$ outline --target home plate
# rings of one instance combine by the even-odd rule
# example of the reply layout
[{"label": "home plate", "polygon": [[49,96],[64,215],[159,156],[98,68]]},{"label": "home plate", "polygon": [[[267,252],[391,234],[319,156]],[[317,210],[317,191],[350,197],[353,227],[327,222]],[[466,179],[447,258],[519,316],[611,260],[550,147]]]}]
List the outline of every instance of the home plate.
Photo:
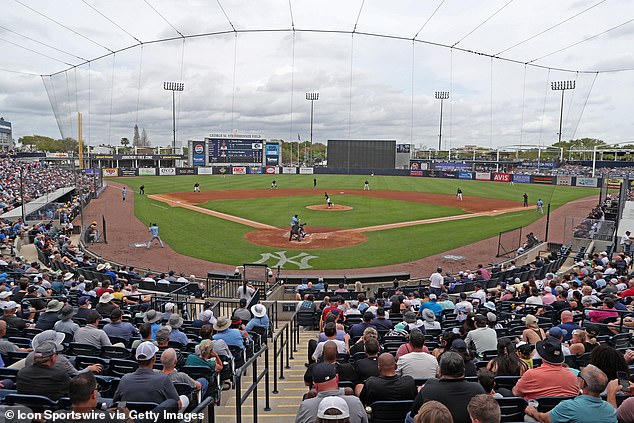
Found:
[{"label": "home plate", "polygon": [[341,195],[345,194],[343,193],[345,192],[340,192]]},{"label": "home plate", "polygon": [[145,242],[132,242],[134,243],[129,243],[129,247],[142,248],[147,248],[147,243]]}]

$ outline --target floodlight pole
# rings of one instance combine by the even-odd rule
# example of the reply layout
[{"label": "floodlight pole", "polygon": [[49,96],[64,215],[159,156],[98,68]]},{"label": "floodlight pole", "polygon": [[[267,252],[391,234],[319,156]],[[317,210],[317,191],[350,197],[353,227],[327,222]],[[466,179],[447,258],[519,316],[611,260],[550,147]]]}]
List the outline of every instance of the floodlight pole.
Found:
[{"label": "floodlight pole", "polygon": [[561,98],[560,117],[558,137],[558,142],[561,143],[562,133],[563,108],[564,106],[564,95],[566,90],[570,90],[575,89],[576,85],[576,81],[572,80],[566,81],[555,81],[551,82],[551,90],[561,91]]},{"label": "floodlight pole", "polygon": [[317,92],[307,92],[306,95],[306,100],[310,101],[311,103],[311,110],[310,133],[310,148],[309,155],[310,161],[314,164],[312,157],[313,134],[313,127],[314,105],[314,101],[318,100],[319,98],[319,93]]},{"label": "floodlight pole", "polygon": [[175,154],[176,150],[176,140],[175,117],[175,92],[177,91],[182,92],[184,89],[184,83],[174,82],[164,82],[163,88],[168,91],[172,91],[173,103],[173,135],[172,150],[172,154]]},{"label": "floodlight pole", "polygon": [[442,135],[443,109],[443,104],[444,100],[449,98],[449,92],[440,92],[436,91],[435,94],[435,98],[440,100],[441,107],[440,108],[439,140],[438,149],[438,153],[439,153],[441,149]]}]

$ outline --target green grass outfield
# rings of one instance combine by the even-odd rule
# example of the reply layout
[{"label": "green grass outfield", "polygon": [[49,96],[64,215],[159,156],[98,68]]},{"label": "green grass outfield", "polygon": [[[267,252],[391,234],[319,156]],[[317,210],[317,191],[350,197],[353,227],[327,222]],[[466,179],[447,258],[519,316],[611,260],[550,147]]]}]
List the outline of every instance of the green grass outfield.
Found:
[{"label": "green grass outfield", "polygon": [[[535,212],[534,205],[538,198],[556,208],[568,202],[599,193],[597,189],[531,184],[509,184],[492,182],[411,177],[328,175],[201,175],[193,176],[118,178],[114,180],[128,185],[137,193],[139,185],[145,185],[146,194],[192,191],[193,184],[198,180],[203,190],[269,189],[274,178],[279,188],[312,188],[313,177],[317,178],[319,195],[312,197],[269,198],[244,200],[212,201],[202,206],[260,222],[282,227],[288,225],[292,214],[297,213],[308,225],[348,228],[460,214],[461,210],[448,207],[356,196],[337,195],[341,191],[363,188],[363,182],[368,179],[373,190],[384,190],[454,194],[459,185],[465,196],[512,200],[521,204],[523,192],[528,193],[531,206],[526,211],[491,217],[481,217],[366,233],[368,241],[357,246],[316,250],[289,249],[284,253],[287,258],[296,257],[284,265],[284,269],[298,269],[302,252],[314,257],[303,261],[313,269],[338,269],[370,267],[409,262],[494,236],[500,232],[529,224],[541,217]],[[277,265],[280,249],[251,244],[243,239],[244,234],[254,229],[243,225],[184,209],[166,207],[163,203],[135,194],[135,214],[143,222],[157,221],[161,229],[161,237],[175,250],[182,254],[214,262],[236,265],[261,260],[266,252],[275,256],[266,262],[270,265]],[[324,213],[305,209],[304,205],[323,204],[323,191],[331,192],[334,202],[354,206],[353,210]]]}]

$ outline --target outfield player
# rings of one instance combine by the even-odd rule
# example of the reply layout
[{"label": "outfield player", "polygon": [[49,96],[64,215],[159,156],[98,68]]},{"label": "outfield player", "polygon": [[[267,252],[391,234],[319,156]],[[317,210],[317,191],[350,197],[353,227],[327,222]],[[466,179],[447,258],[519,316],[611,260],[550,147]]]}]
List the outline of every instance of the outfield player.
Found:
[{"label": "outfield player", "polygon": [[528,194],[525,192],[523,195],[523,205],[524,207],[528,207]]},{"label": "outfield player", "polygon": [[460,187],[458,187],[457,190],[457,199],[458,201],[462,201],[463,199],[463,195],[462,191]]},{"label": "outfield player", "polygon": [[194,192],[200,192],[200,186],[199,182],[196,182],[194,185]]}]

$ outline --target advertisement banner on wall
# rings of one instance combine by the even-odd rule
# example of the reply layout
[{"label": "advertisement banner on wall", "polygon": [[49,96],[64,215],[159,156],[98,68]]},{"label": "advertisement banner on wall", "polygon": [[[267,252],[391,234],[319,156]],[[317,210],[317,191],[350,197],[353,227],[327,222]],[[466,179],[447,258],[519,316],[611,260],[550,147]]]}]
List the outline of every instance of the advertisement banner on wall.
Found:
[{"label": "advertisement banner on wall", "polygon": [[475,175],[476,180],[485,181],[490,181],[491,179],[491,174],[488,172],[476,172]]},{"label": "advertisement banner on wall", "polygon": [[139,168],[138,171],[139,176],[155,176],[156,174],[156,169],[154,168]]},{"label": "advertisement banner on wall", "polygon": [[231,169],[230,167],[218,166],[220,167],[215,167],[213,173],[222,175],[231,174]]},{"label": "advertisement banner on wall", "polygon": [[245,167],[233,167],[232,169],[232,173],[235,174],[247,174],[247,168]]},{"label": "advertisement banner on wall", "polygon": [[265,173],[268,174],[275,174],[279,173],[279,168],[277,167],[272,166],[268,166],[266,167],[265,168]]},{"label": "advertisement banner on wall", "polygon": [[442,172],[442,177],[447,178],[457,178],[458,174],[457,172],[451,171],[446,171]]},{"label": "advertisement banner on wall", "polygon": [[118,176],[118,169],[116,168],[104,168],[102,169],[103,175],[103,177],[114,177]]},{"label": "advertisement banner on wall", "polygon": [[623,183],[624,179],[620,178],[608,178],[607,181],[607,185],[608,189],[619,189],[621,184]]},{"label": "advertisement banner on wall", "polygon": [[85,175],[100,175],[101,173],[101,169],[97,168],[87,168],[82,170]]},{"label": "advertisement banner on wall", "polygon": [[176,175],[196,175],[196,169],[194,168],[176,168]]},{"label": "advertisement banner on wall", "polygon": [[410,170],[410,176],[423,176],[423,171],[419,170]]},{"label": "advertisement banner on wall", "polygon": [[137,176],[137,173],[135,168],[119,168],[119,176],[126,177]]},{"label": "advertisement banner on wall", "polygon": [[314,169],[311,167],[300,167],[299,170],[299,174],[312,174],[314,173]]},{"label": "advertisement banner on wall", "polygon": [[554,176],[551,176],[533,175],[533,183],[542,184],[552,184],[554,180]]},{"label": "advertisement banner on wall", "polygon": [[248,169],[248,173],[253,174],[262,174],[263,172],[262,167],[257,166],[253,166]]},{"label": "advertisement banner on wall", "polygon": [[410,170],[428,170],[429,163],[420,161],[421,160],[410,160]]},{"label": "advertisement banner on wall", "polygon": [[265,155],[266,165],[278,165],[279,163],[279,144],[271,144],[267,143],[265,146]]},{"label": "advertisement banner on wall", "polygon": [[200,175],[211,175],[213,171],[213,168],[209,167],[198,167],[197,170],[197,174]]},{"label": "advertisement banner on wall", "polygon": [[514,174],[512,179],[514,183],[530,183],[531,181],[531,175],[521,174]]},{"label": "advertisement banner on wall", "polygon": [[159,168],[159,175],[162,176],[172,176],[176,175],[176,169],[174,168]]},{"label": "advertisement banner on wall", "polygon": [[587,187],[597,187],[598,179],[599,178],[581,177],[576,177],[576,181],[575,184],[576,186]]},{"label": "advertisement banner on wall", "polygon": [[557,176],[556,183],[557,185],[562,186],[571,186],[572,184],[572,176],[564,175],[559,175],[561,176]]},{"label": "advertisement banner on wall", "polygon": [[439,163],[434,163],[433,166],[434,170],[442,170],[449,171],[462,169],[466,170],[470,170],[472,165],[463,163],[445,162],[437,162]]},{"label": "advertisement banner on wall", "polygon": [[286,167],[286,166],[282,168],[282,173],[285,174],[296,174],[297,172],[296,168],[294,167]]},{"label": "advertisement banner on wall", "polygon": [[458,178],[461,179],[471,180],[474,179],[474,174],[471,172],[458,172]]},{"label": "advertisement banner on wall", "polygon": [[192,143],[193,153],[192,157],[194,166],[205,166],[205,141],[194,141]]},{"label": "advertisement banner on wall", "polygon": [[511,180],[511,174],[505,173],[494,173],[493,176],[493,180],[496,182],[510,182]]}]

